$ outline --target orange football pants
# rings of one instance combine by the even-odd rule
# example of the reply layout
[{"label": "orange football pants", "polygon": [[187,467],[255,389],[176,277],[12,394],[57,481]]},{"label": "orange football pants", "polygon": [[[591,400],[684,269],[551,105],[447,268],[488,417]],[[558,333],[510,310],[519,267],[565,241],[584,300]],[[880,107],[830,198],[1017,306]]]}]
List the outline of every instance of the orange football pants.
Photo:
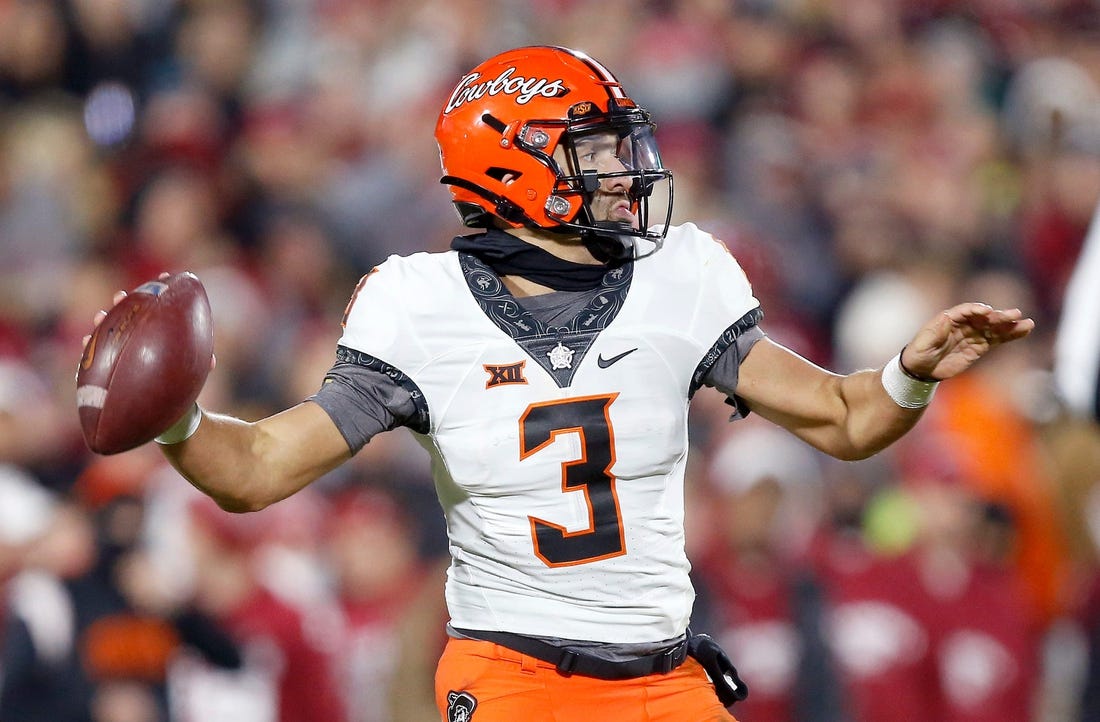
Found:
[{"label": "orange football pants", "polygon": [[484,641],[449,639],[436,672],[436,700],[443,722],[582,722],[586,720],[612,720],[619,722],[737,722],[721,704],[703,668],[692,658],[668,674],[656,674],[629,680],[603,680],[577,675],[564,676],[553,665],[496,644]]}]

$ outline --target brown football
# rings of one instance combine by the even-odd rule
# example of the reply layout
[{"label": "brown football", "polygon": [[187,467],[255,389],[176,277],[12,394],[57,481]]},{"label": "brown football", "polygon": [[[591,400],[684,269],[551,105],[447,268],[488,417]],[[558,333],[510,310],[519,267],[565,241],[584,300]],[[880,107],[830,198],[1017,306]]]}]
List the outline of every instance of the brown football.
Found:
[{"label": "brown football", "polygon": [[129,450],[148,442],[168,428],[183,415],[197,398],[210,371],[213,349],[213,327],[209,302],[205,289],[195,274],[184,272],[139,285],[110,310],[91,336],[84,350],[77,372],[76,400],[83,434],[89,449],[100,454],[113,454]]}]

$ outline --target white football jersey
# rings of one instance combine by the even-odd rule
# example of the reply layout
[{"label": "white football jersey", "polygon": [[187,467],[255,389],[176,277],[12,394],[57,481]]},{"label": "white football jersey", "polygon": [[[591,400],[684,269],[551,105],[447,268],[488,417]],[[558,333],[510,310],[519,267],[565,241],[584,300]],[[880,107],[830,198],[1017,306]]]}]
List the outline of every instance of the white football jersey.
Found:
[{"label": "white football jersey", "polygon": [[592,303],[567,326],[549,328],[527,313],[488,267],[470,254],[451,252],[391,257],[363,279],[349,307],[341,347],[342,359],[379,368],[412,390],[422,412],[419,438],[430,453],[438,496],[445,512],[452,560],[445,593],[454,627],[617,643],[652,642],[674,638],[686,629],[694,597],[684,545],[683,483],[688,447],[688,402],[711,363],[761,314],[746,277],[724,245],[690,224],[671,228],[662,251],[608,273]]}]

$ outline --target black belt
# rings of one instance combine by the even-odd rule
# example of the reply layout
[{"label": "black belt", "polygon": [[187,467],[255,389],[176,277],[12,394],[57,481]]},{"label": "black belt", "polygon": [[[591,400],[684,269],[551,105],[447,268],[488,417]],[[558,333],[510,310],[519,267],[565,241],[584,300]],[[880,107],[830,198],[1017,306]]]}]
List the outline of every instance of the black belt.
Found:
[{"label": "black belt", "polygon": [[575,674],[607,680],[631,679],[656,674],[667,674],[682,664],[688,656],[688,640],[684,639],[667,650],[625,661],[612,661],[596,657],[587,653],[581,648],[558,647],[531,637],[511,633],[476,630],[454,629],[461,635],[478,640],[492,642],[551,664],[563,675]]}]

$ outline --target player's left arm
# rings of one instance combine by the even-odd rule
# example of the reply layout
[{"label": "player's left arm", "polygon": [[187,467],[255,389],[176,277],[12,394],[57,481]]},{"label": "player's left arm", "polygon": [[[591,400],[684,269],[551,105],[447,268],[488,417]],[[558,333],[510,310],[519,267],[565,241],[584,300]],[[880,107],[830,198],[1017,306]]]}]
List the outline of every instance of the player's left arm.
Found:
[{"label": "player's left arm", "polygon": [[[823,369],[766,337],[754,345],[740,366],[737,394],[752,411],[783,427],[825,453],[846,460],[865,459],[889,445],[915,426],[924,408],[904,408],[889,395],[883,384],[883,368],[840,375]],[[946,310],[925,324],[905,347],[900,364],[912,375],[937,381],[948,380],[966,370],[997,345],[1028,336],[1035,324],[1018,309],[1000,310],[981,303],[964,303]]]}]

